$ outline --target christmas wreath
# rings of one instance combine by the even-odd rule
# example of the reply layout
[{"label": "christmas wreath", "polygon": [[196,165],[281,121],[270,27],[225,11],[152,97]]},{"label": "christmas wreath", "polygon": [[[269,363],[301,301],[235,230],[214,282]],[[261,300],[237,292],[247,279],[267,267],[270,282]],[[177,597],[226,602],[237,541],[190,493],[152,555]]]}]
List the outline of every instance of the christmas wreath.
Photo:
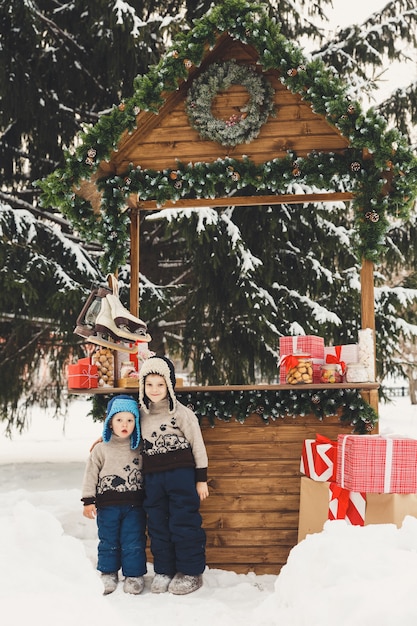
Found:
[{"label": "christmas wreath", "polygon": [[[223,63],[214,63],[196,79],[190,88],[186,102],[187,113],[191,125],[199,133],[202,138],[211,140],[226,146],[235,146],[242,143],[249,143],[258,136],[261,128],[273,110],[274,106],[274,90],[268,80],[250,68],[238,65],[235,61],[231,60]],[[225,120],[214,117],[211,109],[213,100],[220,91],[226,91],[234,84],[239,84],[246,88],[249,94],[249,101],[236,115],[235,113]]]}]

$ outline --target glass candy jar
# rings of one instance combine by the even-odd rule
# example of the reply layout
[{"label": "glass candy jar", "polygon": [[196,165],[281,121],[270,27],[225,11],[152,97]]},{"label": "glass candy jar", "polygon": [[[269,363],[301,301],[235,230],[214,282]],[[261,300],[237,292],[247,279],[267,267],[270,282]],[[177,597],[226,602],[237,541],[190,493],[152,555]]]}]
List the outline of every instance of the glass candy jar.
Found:
[{"label": "glass candy jar", "polygon": [[343,382],[343,377],[340,365],[335,363],[326,363],[321,366],[320,378],[320,382],[324,384],[330,384],[339,383]]},{"label": "glass candy jar", "polygon": [[288,367],[286,377],[287,384],[309,384],[313,383],[313,368],[311,355],[303,354],[295,354],[289,356],[288,363]]},{"label": "glass candy jar", "polygon": [[132,373],[136,372],[134,363],[131,361],[126,361],[121,363],[120,376],[122,378],[128,378]]}]

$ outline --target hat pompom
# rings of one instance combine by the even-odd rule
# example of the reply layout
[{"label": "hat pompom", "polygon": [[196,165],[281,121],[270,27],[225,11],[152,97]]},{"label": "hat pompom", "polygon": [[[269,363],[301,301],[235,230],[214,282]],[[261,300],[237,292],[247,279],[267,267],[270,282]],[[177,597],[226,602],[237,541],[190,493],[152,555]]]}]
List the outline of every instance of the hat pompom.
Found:
[{"label": "hat pompom", "polygon": [[135,450],[138,446],[140,441],[140,432],[139,409],[138,404],[132,396],[122,394],[114,397],[108,402],[106,416],[103,428],[102,438],[105,443],[109,442],[112,436],[112,432],[110,425],[111,418],[117,413],[125,411],[133,414],[135,418],[135,427],[131,436],[131,448]]}]

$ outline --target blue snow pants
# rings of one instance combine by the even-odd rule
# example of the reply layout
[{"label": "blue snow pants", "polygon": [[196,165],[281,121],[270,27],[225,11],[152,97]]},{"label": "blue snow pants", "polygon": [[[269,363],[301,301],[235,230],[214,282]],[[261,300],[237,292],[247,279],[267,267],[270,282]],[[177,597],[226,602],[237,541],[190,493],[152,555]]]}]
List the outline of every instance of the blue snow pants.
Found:
[{"label": "blue snow pants", "polygon": [[146,515],[143,506],[119,505],[117,506],[105,506],[97,509],[97,519],[99,543],[98,548],[98,560],[97,569],[103,573],[117,572],[121,567],[124,577],[138,577],[146,574],[146,536],[145,532],[146,526]]},{"label": "blue snow pants", "polygon": [[189,575],[198,575],[204,572],[206,563],[205,558],[205,550],[206,538],[205,533],[201,526],[202,520],[199,510],[200,500],[196,490],[194,468],[181,468],[167,471],[145,474],[145,498],[144,505],[148,518],[148,531],[150,539],[150,546],[154,561],[154,573],[165,574],[172,577],[178,572]]}]

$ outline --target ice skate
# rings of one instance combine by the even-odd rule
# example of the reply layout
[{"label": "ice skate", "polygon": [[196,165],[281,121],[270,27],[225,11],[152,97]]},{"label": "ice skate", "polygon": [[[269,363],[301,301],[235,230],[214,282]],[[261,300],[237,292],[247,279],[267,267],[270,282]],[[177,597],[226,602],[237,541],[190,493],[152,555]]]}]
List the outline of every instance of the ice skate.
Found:
[{"label": "ice skate", "polygon": [[118,583],[118,572],[111,573],[102,573],[101,576],[104,588],[103,595],[107,595],[115,591],[117,587]]},{"label": "ice skate", "polygon": [[[146,343],[151,342],[151,336],[148,334],[146,324],[123,307],[118,297],[118,285],[115,275],[109,275],[108,278],[113,288],[100,287],[94,288],[77,319],[76,327],[74,333],[82,337],[88,342],[119,351],[135,354],[138,350],[137,342]],[[114,317],[119,321],[116,325]],[[132,347],[125,344],[132,343]]]},{"label": "ice skate", "polygon": [[97,331],[93,331],[93,334],[83,335],[82,333],[83,329],[79,330],[77,329],[73,332],[78,335],[85,338],[86,342],[92,343],[96,345],[102,346],[110,349],[131,354],[137,353],[138,349],[138,345],[135,343],[134,345],[130,346],[125,343],[121,343],[113,340],[111,338],[107,339],[106,337],[107,335]]},{"label": "ice skate", "polygon": [[[139,350],[136,343],[138,340],[138,336],[134,334],[119,330],[112,319],[110,305],[106,298],[109,292],[106,288],[101,291],[103,297],[91,295],[78,319],[74,333],[82,337],[88,342],[92,343],[115,350],[130,353],[135,353]],[[132,347],[126,345],[128,342],[133,344]],[[95,313],[99,307],[99,313]]]},{"label": "ice skate", "polygon": [[124,592],[136,595],[139,595],[143,590],[145,585],[143,576],[137,577],[126,577],[124,582],[123,589]]},{"label": "ice skate", "polygon": [[131,314],[121,303],[118,297],[113,294],[108,294],[106,297],[110,305],[111,313],[113,321],[118,330],[119,336],[125,336],[121,334],[126,332],[129,336],[133,333],[136,337],[136,341],[149,343],[151,341],[151,337],[148,333],[146,324],[140,319]]},{"label": "ice skate", "polygon": [[144,339],[140,339],[139,335],[117,327],[113,319],[110,304],[107,297],[101,300],[101,309],[96,319],[95,327],[94,329],[96,333],[107,334],[114,340],[122,340],[134,343],[138,341],[144,341]]},{"label": "ice skate", "polygon": [[90,335],[94,333],[94,328],[97,317],[101,309],[101,300],[111,293],[110,289],[103,287],[94,287],[91,292],[83,308],[77,318],[74,333],[86,338]]},{"label": "ice skate", "polygon": [[108,274],[107,279],[111,287],[111,292],[106,295],[106,297],[110,305],[112,317],[115,325],[121,331],[135,334],[137,337],[137,341],[150,343],[151,338],[147,331],[147,326],[143,321],[135,316],[127,309],[121,303],[119,296],[119,290],[117,278],[114,274]]},{"label": "ice skate", "polygon": [[178,572],[172,580],[168,587],[168,591],[173,594],[178,595],[183,595],[191,593],[199,589],[203,585],[202,575],[198,575],[196,576],[183,574]]}]

